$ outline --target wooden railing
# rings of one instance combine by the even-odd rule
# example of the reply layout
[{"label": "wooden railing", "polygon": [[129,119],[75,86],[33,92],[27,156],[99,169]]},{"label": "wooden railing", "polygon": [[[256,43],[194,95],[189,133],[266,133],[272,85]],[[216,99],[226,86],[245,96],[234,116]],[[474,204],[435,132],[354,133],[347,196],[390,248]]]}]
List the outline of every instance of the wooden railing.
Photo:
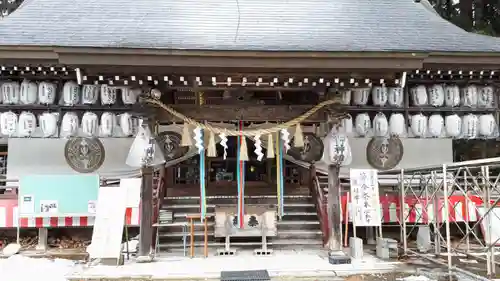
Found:
[{"label": "wooden railing", "polygon": [[327,244],[330,233],[330,229],[328,221],[327,206],[327,199],[321,187],[317,176],[314,168],[311,168],[311,172],[310,189],[314,200],[317,213],[322,233],[323,241],[323,245]]}]

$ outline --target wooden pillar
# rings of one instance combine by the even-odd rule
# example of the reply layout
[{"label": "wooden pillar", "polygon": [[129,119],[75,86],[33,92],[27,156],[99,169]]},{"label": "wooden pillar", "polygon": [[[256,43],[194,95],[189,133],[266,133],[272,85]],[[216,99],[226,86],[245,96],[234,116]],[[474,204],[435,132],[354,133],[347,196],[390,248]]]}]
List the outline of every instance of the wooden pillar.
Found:
[{"label": "wooden pillar", "polygon": [[340,166],[336,165],[329,165],[328,170],[328,212],[328,220],[330,231],[330,235],[328,241],[328,248],[330,252],[334,251],[338,251],[342,250],[341,231],[340,227],[341,223],[341,214],[340,210],[341,200],[339,174],[340,170]]},{"label": "wooden pillar", "polygon": [[138,256],[140,257],[149,256],[150,252],[152,248],[153,236],[153,228],[152,224],[153,214],[153,167],[142,167],[142,185],[140,197],[141,202],[140,223],[139,248]]}]

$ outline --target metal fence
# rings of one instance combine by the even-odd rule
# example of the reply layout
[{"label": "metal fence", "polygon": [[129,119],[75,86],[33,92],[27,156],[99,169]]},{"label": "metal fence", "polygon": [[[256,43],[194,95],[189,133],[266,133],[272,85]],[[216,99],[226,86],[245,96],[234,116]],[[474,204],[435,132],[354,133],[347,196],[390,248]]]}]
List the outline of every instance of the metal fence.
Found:
[{"label": "metal fence", "polygon": [[[500,157],[478,160],[461,162],[418,168],[394,170],[380,173],[380,175],[398,175],[398,181],[400,201],[398,211],[402,248],[405,254],[418,252],[415,244],[409,243],[409,237],[413,230],[423,225],[429,226],[434,254],[438,256],[446,256],[448,271],[459,270],[457,258],[469,256],[482,260],[486,263],[486,273],[490,276],[496,275],[496,267],[499,263],[495,260],[496,246],[500,246],[500,219],[497,215],[495,208],[500,205]],[[494,227],[495,221],[498,226]]]}]

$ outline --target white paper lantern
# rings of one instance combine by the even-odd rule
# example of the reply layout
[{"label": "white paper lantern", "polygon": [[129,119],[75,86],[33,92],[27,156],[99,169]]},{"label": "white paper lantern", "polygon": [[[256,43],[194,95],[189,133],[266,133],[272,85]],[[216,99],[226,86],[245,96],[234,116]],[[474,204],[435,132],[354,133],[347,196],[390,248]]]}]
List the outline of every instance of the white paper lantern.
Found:
[{"label": "white paper lantern", "polygon": [[52,83],[48,82],[40,82],[38,86],[38,100],[40,104],[50,105],[54,104],[56,97],[56,85]]},{"label": "white paper lantern", "polygon": [[57,118],[56,114],[47,112],[45,112],[39,116],[39,121],[42,134],[43,137],[53,137],[56,135],[57,131]]},{"label": "white paper lantern", "polygon": [[79,126],[79,119],[76,113],[70,112],[66,112],[68,113],[65,113],[62,119],[61,126],[61,134],[60,132],[61,137],[67,137],[74,136],[77,134]]},{"label": "white paper lantern", "polygon": [[456,138],[460,136],[461,135],[462,127],[462,120],[457,114],[454,114],[446,116],[445,121],[445,125],[446,135],[449,137]]},{"label": "white paper lantern", "polygon": [[112,105],[116,103],[116,99],[117,91],[116,87],[114,87],[106,85],[101,85],[101,101],[102,105]]},{"label": "white paper lantern", "polygon": [[348,138],[345,134],[340,134],[334,133],[334,129],[324,138],[323,142],[325,149],[322,158],[322,162],[329,164],[334,164],[342,166],[346,166],[352,164],[352,153]]},{"label": "white paper lantern", "polygon": [[86,84],[82,86],[82,104],[96,104],[98,100],[99,96],[99,86],[97,85],[90,84]]},{"label": "white paper lantern", "polygon": [[430,86],[428,90],[428,100],[430,105],[436,107],[438,107],[443,106],[445,99],[445,95],[443,85],[439,84],[435,84],[435,85]]},{"label": "white paper lantern", "polygon": [[19,137],[30,137],[33,133],[36,128],[37,124],[36,121],[36,117],[33,113],[29,112],[23,112],[19,115],[18,122],[18,128],[17,132]]},{"label": "white paper lantern", "polygon": [[98,117],[95,113],[91,112],[85,112],[83,116],[81,122],[82,133],[86,136],[89,137],[97,136],[98,128],[99,126],[98,121]]},{"label": "white paper lantern", "polygon": [[418,85],[410,90],[412,99],[414,105],[419,106],[423,106],[428,105],[428,96],[426,87],[423,85]]},{"label": "white paper lantern", "polygon": [[493,114],[484,114],[479,116],[479,135],[482,137],[489,138],[494,136],[497,131],[497,125],[494,117]]},{"label": "white paper lantern", "polygon": [[350,105],[352,97],[352,91],[351,89],[348,89],[341,91],[340,94],[341,95],[340,104],[345,105]]},{"label": "white paper lantern", "polygon": [[402,107],[404,102],[404,100],[403,89],[400,87],[390,87],[388,90],[388,103],[390,106],[397,107]]},{"label": "white paper lantern", "polygon": [[78,84],[72,81],[69,81],[64,84],[63,89],[63,105],[70,106],[77,105],[79,102],[79,97],[80,89]]},{"label": "white paper lantern", "polygon": [[389,131],[389,126],[387,118],[384,113],[379,113],[374,117],[373,122],[373,127],[374,135],[378,137],[384,137],[388,135]]},{"label": "white paper lantern", "polygon": [[406,124],[404,116],[402,113],[392,113],[389,119],[389,132],[391,136],[395,136],[400,137],[404,136],[406,131]]},{"label": "white paper lantern", "polygon": [[444,127],[444,118],[439,114],[434,114],[429,117],[428,124],[428,129],[430,137],[441,137],[443,133]]},{"label": "white paper lantern", "polygon": [[20,96],[19,101],[20,99],[20,104],[34,104],[37,102],[38,94],[38,86],[36,83],[25,79],[21,84],[20,89]]},{"label": "white paper lantern", "polygon": [[14,113],[10,111],[9,112],[5,112],[0,115],[0,119],[1,131],[2,135],[11,137],[12,136],[16,133],[18,125],[18,116]]},{"label": "white paper lantern", "polygon": [[480,107],[489,108],[493,107],[494,99],[494,88],[491,86],[485,86],[479,88],[478,101],[478,106]]},{"label": "white paper lantern", "polygon": [[352,88],[353,98],[353,103],[356,105],[366,105],[368,101],[370,93],[370,89],[368,88],[354,88],[353,90]]},{"label": "white paper lantern", "polygon": [[478,103],[478,91],[477,86],[473,85],[470,85],[462,89],[462,104],[463,106],[472,107],[476,107]]},{"label": "white paper lantern", "polygon": [[371,121],[369,116],[368,113],[361,113],[357,115],[355,119],[355,127],[356,133],[360,136],[365,136],[370,132],[371,128]]},{"label": "white paper lantern", "polygon": [[101,131],[101,136],[104,137],[109,137],[113,136],[113,134],[116,124],[116,117],[113,113],[107,112],[106,112],[101,115],[100,125]]},{"label": "white paper lantern", "polygon": [[353,130],[353,120],[351,115],[349,113],[345,118],[341,120],[341,125],[339,129],[339,132],[347,134],[352,134]]},{"label": "white paper lantern", "polygon": [[411,117],[411,126],[410,126],[414,137],[425,137],[427,130],[427,124],[428,122],[427,117],[422,114],[417,114],[412,116]]},{"label": "white paper lantern", "polygon": [[137,102],[138,98],[141,93],[141,89],[137,88],[123,87],[121,88],[121,92],[122,100],[123,104],[128,105],[134,104]]},{"label": "white paper lantern", "polygon": [[383,86],[374,86],[372,89],[372,100],[374,105],[377,106],[385,106],[388,100],[388,91],[387,87]]},{"label": "white paper lantern", "polygon": [[134,127],[132,118],[131,114],[127,113],[124,113],[119,116],[119,118],[120,126],[124,135],[125,136],[129,136],[133,135],[134,131]]},{"label": "white paper lantern", "polygon": [[445,105],[448,107],[456,107],[460,105],[460,90],[458,86],[454,85],[448,85],[444,87],[445,93]]},{"label": "white paper lantern", "polygon": [[16,82],[12,81],[7,81],[2,84],[2,93],[3,97],[2,99],[4,104],[19,104],[20,94],[20,84]]},{"label": "white paper lantern", "polygon": [[472,139],[477,138],[478,134],[479,120],[478,116],[473,114],[468,114],[462,117],[462,134],[463,138],[470,139]]}]

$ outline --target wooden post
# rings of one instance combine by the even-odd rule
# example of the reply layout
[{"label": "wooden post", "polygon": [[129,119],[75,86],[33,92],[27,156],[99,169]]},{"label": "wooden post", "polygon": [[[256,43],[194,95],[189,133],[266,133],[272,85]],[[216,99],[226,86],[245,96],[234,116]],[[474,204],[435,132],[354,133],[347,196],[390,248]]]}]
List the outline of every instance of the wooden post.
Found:
[{"label": "wooden post", "polygon": [[191,217],[189,218],[190,228],[190,257],[193,258],[194,256],[194,233],[195,235],[194,230],[194,222],[193,217]]},{"label": "wooden post", "polygon": [[341,223],[341,217],[340,206],[341,202],[340,189],[340,183],[339,178],[340,166],[334,165],[329,165],[328,170],[328,222],[330,230],[330,235],[328,241],[328,248],[330,252],[342,250],[341,231],[340,227]]},{"label": "wooden post", "polygon": [[208,257],[208,231],[207,218],[205,218],[204,223],[204,256],[205,258]]},{"label": "wooden post", "polygon": [[152,222],[153,212],[153,168],[149,167],[142,167],[142,184],[140,200],[141,204],[140,223],[139,248],[138,256],[140,257],[149,256],[150,252],[152,248],[153,228]]}]

